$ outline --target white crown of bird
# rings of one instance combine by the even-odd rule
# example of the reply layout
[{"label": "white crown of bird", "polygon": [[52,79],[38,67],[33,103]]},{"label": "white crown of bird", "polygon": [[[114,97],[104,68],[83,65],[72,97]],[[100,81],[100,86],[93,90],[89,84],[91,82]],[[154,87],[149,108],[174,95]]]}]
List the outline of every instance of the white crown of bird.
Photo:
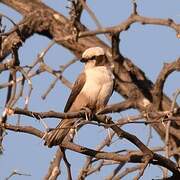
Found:
[{"label": "white crown of bird", "polygon": [[85,59],[89,59],[93,57],[94,56],[95,56],[105,55],[105,53],[103,49],[104,48],[98,47],[93,47],[86,49],[82,55],[82,58]]}]

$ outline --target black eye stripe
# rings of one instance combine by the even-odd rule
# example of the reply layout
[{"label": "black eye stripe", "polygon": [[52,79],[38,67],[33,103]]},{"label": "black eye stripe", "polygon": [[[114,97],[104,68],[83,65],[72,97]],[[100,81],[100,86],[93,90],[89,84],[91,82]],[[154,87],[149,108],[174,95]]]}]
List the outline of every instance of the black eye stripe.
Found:
[{"label": "black eye stripe", "polygon": [[100,56],[94,56],[87,58],[82,59],[86,61],[93,60],[99,60],[97,59],[102,58],[103,55],[98,55]]},{"label": "black eye stripe", "polygon": [[92,56],[91,58],[88,58],[88,60],[92,60],[96,58],[96,56]]}]

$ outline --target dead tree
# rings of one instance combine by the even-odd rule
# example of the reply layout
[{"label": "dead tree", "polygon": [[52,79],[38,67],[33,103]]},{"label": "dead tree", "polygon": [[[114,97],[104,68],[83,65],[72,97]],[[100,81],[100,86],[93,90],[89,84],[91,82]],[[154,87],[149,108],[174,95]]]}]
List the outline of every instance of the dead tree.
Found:
[{"label": "dead tree", "polygon": [[[70,0],[71,6],[69,12],[69,19],[38,0],[1,0],[2,3],[19,12],[23,17],[20,22],[16,23],[11,18],[1,14],[1,29],[0,70],[1,74],[7,70],[9,73],[9,79],[7,83],[0,83],[0,89],[7,89],[7,95],[0,123],[1,147],[3,143],[3,138],[6,131],[10,131],[26,133],[42,138],[48,132],[37,129],[29,124],[29,126],[24,126],[20,123],[16,125],[12,124],[8,121],[13,114],[28,116],[41,121],[45,118],[55,118],[59,119],[68,118],[85,118],[86,113],[82,111],[74,113],[62,113],[53,111],[43,112],[35,112],[30,110],[28,106],[31,99],[33,88],[32,79],[40,75],[45,72],[53,75],[55,79],[43,97],[45,98],[59,80],[68,88],[72,88],[72,84],[67,80],[63,73],[69,66],[79,60],[83,51],[88,48],[94,46],[99,46],[105,49],[109,59],[114,65],[115,86],[114,91],[124,98],[124,101],[105,107],[100,113],[93,116],[92,121],[82,121],[78,126],[80,127],[92,124],[98,127],[103,127],[109,130],[109,134],[97,147],[93,149],[85,147],[72,141],[63,141],[50,165],[47,173],[44,179],[57,179],[60,173],[60,164],[63,159],[67,168],[68,179],[72,179],[71,167],[66,156],[66,149],[80,153],[87,156],[84,166],[79,172],[78,179],[84,179],[95,172],[99,171],[102,167],[112,164],[116,164],[116,168],[112,172],[106,179],[119,179],[134,171],[139,171],[135,179],[142,177],[145,169],[150,164],[163,167],[171,172],[171,180],[180,177],[179,165],[180,165],[179,155],[180,141],[180,134],[179,130],[180,124],[180,109],[176,101],[180,91],[178,89],[173,99],[166,96],[163,91],[164,84],[168,76],[175,71],[180,71],[180,57],[170,63],[165,63],[155,82],[150,81],[142,70],[134,64],[132,60],[123,56],[119,48],[121,46],[119,38],[121,33],[130,29],[132,24],[136,23],[164,26],[175,31],[178,39],[180,36],[180,24],[178,24],[171,19],[165,19],[145,17],[138,13],[137,5],[135,1],[132,2],[132,12],[126,20],[115,26],[103,28],[92,11],[84,0]],[[33,64],[28,64],[23,67],[19,56],[19,48],[25,44],[27,39],[36,34],[44,36],[52,40],[46,49],[43,50]],[[152,148],[145,144],[133,134],[123,130],[121,126],[132,123],[132,126],[136,123],[152,126],[164,142],[164,147],[158,148]],[[58,71],[53,69],[45,63],[44,58],[47,52],[55,44],[61,45],[71,51],[75,56],[75,58],[60,68]],[[107,152],[103,150],[106,146],[111,146],[113,136],[125,139],[134,144],[138,149],[124,152]],[[90,30],[81,23],[81,15],[85,9],[96,22],[98,28],[95,30]],[[119,113],[129,109],[136,109],[139,113],[138,115],[120,119],[116,121],[110,118],[108,113]],[[24,107],[17,107],[17,103],[22,96],[26,84],[29,87]],[[8,19],[13,24],[13,28],[7,31],[3,28],[2,18]],[[104,34],[111,41],[111,46],[109,46],[95,35]],[[130,163],[136,163],[133,167],[123,169],[124,165]],[[164,178],[168,178],[167,170],[164,170]],[[23,173],[13,172],[9,177],[16,174],[23,175]],[[165,156],[160,155],[158,151],[165,151]],[[17,72],[21,75],[17,77]],[[99,162],[95,165],[93,164]]]}]

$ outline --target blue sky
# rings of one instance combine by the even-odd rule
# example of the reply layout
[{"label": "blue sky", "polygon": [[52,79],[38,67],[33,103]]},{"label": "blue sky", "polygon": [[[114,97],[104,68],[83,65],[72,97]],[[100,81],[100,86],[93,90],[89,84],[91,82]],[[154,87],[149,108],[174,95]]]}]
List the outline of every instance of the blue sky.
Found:
[{"label": "blue sky", "polygon": [[[129,58],[146,73],[147,77],[154,82],[164,63],[173,61],[180,56],[180,39],[176,39],[176,34],[173,30],[166,27],[150,25],[141,25],[136,23],[127,31],[122,33],[120,37],[121,40],[120,49],[123,55]],[[48,148],[43,146],[43,141],[33,136],[19,133],[9,132],[4,141],[4,153],[0,157],[0,179],[7,177],[15,168],[21,172],[29,173],[33,176],[28,177],[14,176],[12,180],[37,179],[42,179],[57,148]],[[43,74],[32,80],[34,89],[30,103],[29,109],[36,111],[46,111],[50,110],[63,111],[65,103],[70,91],[59,82],[44,101],[41,98],[42,94],[45,92],[54,78],[51,75]],[[92,0],[87,3],[92,9],[103,27],[107,27],[119,24],[129,16],[132,8],[131,4],[131,0],[114,0],[110,1],[98,0]],[[155,0],[148,1],[146,0],[138,0],[138,11],[141,15],[160,18],[171,18],[180,24],[180,0],[175,0],[171,1]],[[49,40],[45,37],[36,35],[26,41],[26,42],[20,50],[20,55],[21,65],[26,65],[32,63],[37,57],[38,53],[48,46]],[[76,138],[76,142],[88,147],[94,148],[100,142],[107,133],[103,128],[97,128],[93,126],[89,126],[81,129]],[[59,66],[70,60],[74,57],[68,50],[58,45],[54,45],[45,57],[45,61],[48,65],[57,70]],[[84,156],[78,154],[73,152],[67,151],[68,159],[72,165],[73,178],[76,179],[79,169],[83,164],[84,160]],[[165,91],[171,98],[173,93],[179,87],[180,73],[172,73],[165,84]],[[123,128],[139,137],[145,143],[149,132],[149,127],[141,125],[128,125]],[[44,2],[51,7],[67,16],[68,12],[65,6],[67,6],[67,1],[63,0],[45,0]],[[65,71],[65,76],[73,83],[82,68],[81,63],[77,63]],[[16,22],[18,22],[22,19],[21,15],[1,4],[0,5],[0,12],[5,14]],[[143,179],[150,179],[161,176],[161,169],[152,165],[147,168]],[[118,140],[112,146],[113,150],[117,150],[135,148],[132,144],[124,140]],[[44,129],[41,123],[33,119],[21,116],[21,124],[31,125],[44,131]],[[102,179],[110,173],[114,166],[103,168],[101,173],[93,175],[87,178],[88,180],[95,179]],[[82,22],[90,29],[96,29],[95,24],[86,11],[83,13]],[[153,131],[153,138],[150,144],[151,147],[163,145],[157,134]],[[131,111],[115,114],[114,119],[118,119],[130,115],[137,114],[137,111]],[[110,103],[123,101],[122,97],[114,93]],[[54,127],[58,121],[54,119],[45,119],[49,126]],[[62,162],[61,168],[62,172],[61,179],[66,179],[66,170]],[[0,83],[7,81],[7,72],[0,75]],[[5,100],[5,90],[0,90],[0,102]],[[9,118],[9,122],[16,123],[17,116]],[[123,179],[133,179],[134,174]],[[24,99],[22,99],[17,105],[22,106]],[[1,104],[0,113],[3,109],[3,104]],[[10,28],[10,24],[3,22],[7,24],[7,28]],[[105,39],[102,34],[99,38]],[[111,149],[107,147],[105,150],[110,151]],[[180,102],[180,97],[177,101]]]}]

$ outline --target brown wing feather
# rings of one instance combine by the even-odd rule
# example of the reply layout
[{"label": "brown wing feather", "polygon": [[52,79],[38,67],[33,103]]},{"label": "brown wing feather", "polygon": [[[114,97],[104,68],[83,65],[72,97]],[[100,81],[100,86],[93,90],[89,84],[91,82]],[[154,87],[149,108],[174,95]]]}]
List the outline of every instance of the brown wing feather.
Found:
[{"label": "brown wing feather", "polygon": [[[69,132],[71,126],[73,126],[74,122],[74,120],[72,119],[64,119],[58,124],[57,129],[55,129],[49,132],[45,138],[45,145],[48,145],[46,146],[51,147],[55,145],[61,144],[63,140],[67,135]],[[73,88],[69,97],[66,104],[64,111],[65,112],[69,111],[69,110],[74,102],[75,102],[76,97],[78,96],[85,83],[86,79],[85,73],[81,73],[75,82]]]},{"label": "brown wing feather", "polygon": [[85,73],[81,73],[78,77],[74,84],[73,88],[69,97],[67,101],[66,105],[64,109],[64,112],[67,112],[70,108],[72,104],[76,98],[78,94],[79,94],[82,89],[84,85],[86,80],[86,76]]}]

